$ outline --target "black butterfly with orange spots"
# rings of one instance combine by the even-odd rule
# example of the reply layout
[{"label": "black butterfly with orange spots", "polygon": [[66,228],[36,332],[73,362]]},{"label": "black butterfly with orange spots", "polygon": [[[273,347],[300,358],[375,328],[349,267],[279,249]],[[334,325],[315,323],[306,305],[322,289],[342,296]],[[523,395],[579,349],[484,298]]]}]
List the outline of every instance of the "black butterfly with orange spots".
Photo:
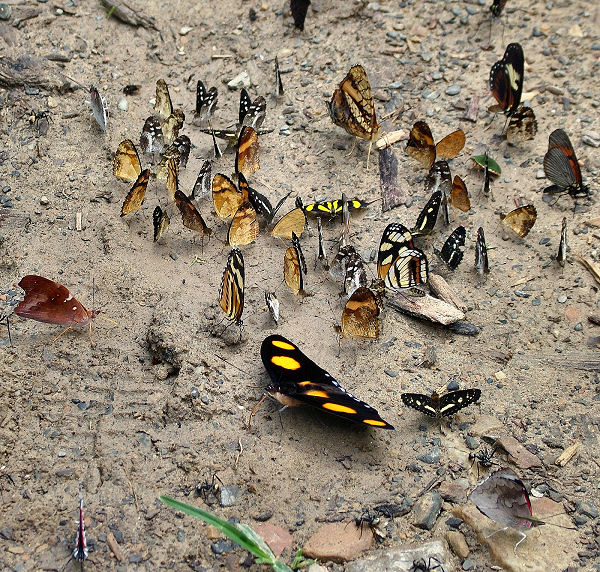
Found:
[{"label": "black butterfly with orange spots", "polygon": [[374,408],[349,393],[328,373],[310,359],[292,342],[280,335],[271,335],[264,339],[261,348],[261,359],[271,378],[271,384],[267,386],[266,393],[284,405],[291,406],[308,405],[351,421],[385,429],[394,429],[394,427],[382,419]]}]

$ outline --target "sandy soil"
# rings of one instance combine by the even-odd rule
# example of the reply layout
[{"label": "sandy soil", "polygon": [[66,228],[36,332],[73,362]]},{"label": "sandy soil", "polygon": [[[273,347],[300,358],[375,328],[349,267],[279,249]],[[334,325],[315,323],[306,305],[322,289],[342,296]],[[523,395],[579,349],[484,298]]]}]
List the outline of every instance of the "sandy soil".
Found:
[{"label": "sandy soil", "polygon": [[[380,2],[378,11],[362,2],[313,2],[303,34],[294,30],[286,2],[133,2],[156,19],[158,30],[129,26],[107,16],[99,2],[11,3],[12,17],[0,27],[3,54],[45,57],[50,81],[62,84],[60,71],[84,85],[95,84],[110,103],[109,131],[104,135],[90,117],[85,91],[14,87],[0,91],[2,141],[0,183],[13,208],[0,208],[0,287],[7,312],[22,293],[12,285],[33,272],[61,282],[89,308],[95,282],[95,305],[120,326],[95,320],[93,349],[84,331],[72,331],[53,344],[60,327],[12,318],[13,348],[2,328],[0,352],[0,563],[9,570],[60,569],[68,559],[74,536],[78,489],[83,490],[92,560],[98,569],[118,566],[105,541],[110,531],[123,549],[123,569],[235,568],[243,552],[214,555],[202,525],[176,515],[156,501],[161,493],[200,503],[193,489],[216,472],[225,485],[239,485],[243,494],[233,508],[212,507],[219,514],[252,524],[271,511],[270,521],[291,531],[298,549],[324,520],[357,516],[362,508],[415,496],[435,475],[477,477],[470,469],[464,437],[482,413],[493,417],[546,463],[541,471],[520,471],[528,484],[546,484],[571,503],[592,499],[599,475],[597,329],[586,318],[598,312],[597,284],[575,255],[595,258],[600,236],[583,222],[597,216],[596,203],[563,198],[552,207],[541,200],[545,181],[536,179],[551,131],[561,126],[568,131],[593,191],[600,165],[596,148],[582,144],[582,135],[598,133],[598,8],[595,2],[509,2],[507,13],[492,25],[492,50],[483,50],[490,33],[487,5],[468,2]],[[330,122],[325,103],[352,64],[364,65],[374,87],[378,116],[399,111],[383,128],[408,130],[417,119],[427,119],[437,140],[457,126],[465,130],[468,145],[450,167],[467,180],[474,208],[468,216],[453,209],[451,225],[464,224],[469,229],[464,263],[447,278],[468,308],[467,320],[480,328],[479,336],[468,337],[385,310],[378,341],[341,341],[335,332],[343,306],[341,286],[313,264],[317,253],[316,224],[304,238],[309,297],[297,300],[282,281],[283,242],[262,232],[255,244],[243,248],[246,264],[245,340],[237,346],[211,333],[223,316],[216,299],[229,248],[224,243],[227,226],[215,216],[208,196],[199,208],[214,234],[203,248],[175,215],[165,239],[152,243],[152,209],[166,198],[162,184],[152,181],[142,211],[125,221],[118,216],[128,186],[112,177],[112,157],[121,139],[137,140],[145,118],[151,114],[156,79],[166,79],[175,106],[183,106],[188,117],[184,130],[195,146],[180,183],[189,193],[203,160],[212,156],[212,140],[192,125],[196,79],[220,88],[215,125],[225,126],[236,120],[238,95],[223,84],[245,70],[252,80],[251,94],[266,96],[268,134],[261,137],[261,169],[251,181],[274,201],[289,191],[305,200],[340,198],[342,191],[369,201],[380,197],[377,160],[366,169],[366,145],[362,141],[351,155],[352,138]],[[276,331],[290,338],[353,393],[376,407],[397,431],[368,430],[302,409],[284,411],[280,419],[274,403],[262,405],[248,433],[244,426],[268,379],[258,353],[263,338]],[[522,42],[526,57],[525,92],[530,92],[540,128],[535,140],[514,148],[499,139],[503,121],[481,111],[477,123],[460,120],[471,97],[479,97],[483,111],[493,102],[486,89],[489,70],[511,40]],[[411,224],[424,204],[423,169],[404,154],[404,142],[396,146],[402,187],[413,203],[382,214],[378,204],[352,219],[351,240],[372,264],[383,229],[391,220]],[[401,391],[429,392],[452,381],[483,390],[481,402],[455,417],[450,438],[400,402]],[[536,205],[539,218],[528,237],[504,239],[497,214],[514,208],[514,198]],[[431,533],[413,528],[409,515],[395,520],[383,547],[443,537],[448,513],[443,513]],[[480,194],[481,177],[468,157],[487,149],[501,163],[503,175],[493,182],[493,199]],[[492,272],[483,283],[473,269],[475,232],[482,224],[486,230]],[[592,521],[580,526],[580,539],[567,557],[573,566],[583,565],[578,553],[599,554]],[[563,215],[569,223],[569,260],[563,272],[554,261]],[[281,324],[275,328],[264,306],[264,290],[276,291],[283,307]],[[576,438],[582,443],[576,457],[562,470],[551,463]],[[283,103],[273,100],[275,55],[285,73]],[[49,110],[49,131],[42,137],[29,121],[31,111]],[[464,527],[475,564],[484,567],[489,557]],[[126,84],[142,86],[123,112],[116,107]],[[441,228],[423,246],[430,258],[451,230]],[[325,223],[329,258],[334,256],[339,225]],[[436,445],[442,448],[440,463],[431,465],[415,460]],[[230,174],[234,155],[228,153],[213,169]],[[11,23],[28,9],[38,14],[14,27]],[[422,365],[432,348],[437,356],[432,368]],[[462,87],[458,96],[444,93],[451,84]],[[83,213],[83,229],[76,231],[77,212]]]}]

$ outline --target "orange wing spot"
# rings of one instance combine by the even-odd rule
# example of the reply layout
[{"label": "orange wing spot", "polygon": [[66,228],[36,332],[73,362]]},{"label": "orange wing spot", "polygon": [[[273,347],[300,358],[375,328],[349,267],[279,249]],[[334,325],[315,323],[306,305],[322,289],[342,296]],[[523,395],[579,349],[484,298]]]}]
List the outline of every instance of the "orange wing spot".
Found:
[{"label": "orange wing spot", "polygon": [[353,414],[356,414],[357,412],[355,409],[345,406],[330,402],[322,404],[322,407],[333,412]]},{"label": "orange wing spot", "polygon": [[[323,391],[317,390],[310,390],[306,392],[305,391],[304,395],[315,397],[326,398],[324,399],[331,398],[329,394]],[[323,406],[325,407],[328,405],[326,404]]]},{"label": "orange wing spot", "polygon": [[271,358],[271,362],[275,365],[288,370],[296,370],[301,368],[301,364],[296,360],[290,357],[284,356],[280,356],[276,355]]},{"label": "orange wing spot", "polygon": [[283,341],[279,340],[272,340],[272,345],[281,349],[290,350],[292,350],[297,349],[293,345]]},{"label": "orange wing spot", "polygon": [[314,385],[314,382],[310,381],[303,381],[298,383],[299,386],[305,386]]},{"label": "orange wing spot", "polygon": [[387,426],[387,423],[386,423],[382,421],[369,419],[365,419],[361,421],[364,423],[372,426],[383,427]]}]

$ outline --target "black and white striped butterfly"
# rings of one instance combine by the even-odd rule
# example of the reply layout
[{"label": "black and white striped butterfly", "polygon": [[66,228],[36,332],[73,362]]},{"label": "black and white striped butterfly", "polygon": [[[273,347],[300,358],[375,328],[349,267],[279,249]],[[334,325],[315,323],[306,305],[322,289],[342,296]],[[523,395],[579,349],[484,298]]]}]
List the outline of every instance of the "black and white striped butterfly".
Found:
[{"label": "black and white striped butterfly", "polygon": [[481,393],[480,389],[475,388],[471,389],[453,391],[440,395],[434,391],[431,396],[422,394],[412,393],[405,393],[401,394],[401,398],[404,404],[425,414],[431,417],[439,418],[453,415],[463,408],[479,400]]},{"label": "black and white striped butterfly", "polygon": [[475,268],[481,275],[489,273],[489,264],[484,232],[483,228],[479,227],[477,234],[477,239],[475,249]]},{"label": "black and white striped butterfly", "polygon": [[466,229],[462,226],[458,226],[451,234],[445,242],[441,250],[438,254],[439,256],[451,270],[455,270],[463,259],[466,234]]},{"label": "black and white striped butterfly", "polygon": [[196,100],[195,113],[202,119],[209,119],[217,106],[218,94],[217,88],[214,86],[207,90],[202,81],[198,80],[197,82],[196,95]]}]

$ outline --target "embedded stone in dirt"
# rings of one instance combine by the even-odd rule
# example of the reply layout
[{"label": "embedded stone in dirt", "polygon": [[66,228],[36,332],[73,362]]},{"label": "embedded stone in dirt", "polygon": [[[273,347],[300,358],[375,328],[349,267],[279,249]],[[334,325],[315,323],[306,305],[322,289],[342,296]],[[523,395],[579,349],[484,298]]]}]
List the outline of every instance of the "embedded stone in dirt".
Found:
[{"label": "embedded stone in dirt", "polygon": [[513,437],[508,436],[504,436],[499,439],[497,443],[507,451],[510,457],[510,460],[518,467],[522,469],[528,469],[534,467],[542,467],[542,463],[540,459],[531,453],[520,443]]},{"label": "embedded stone in dirt", "polygon": [[440,511],[442,502],[440,494],[436,491],[435,491],[424,494],[416,503],[413,508],[413,525],[421,529],[431,530],[433,527]]},{"label": "embedded stone in dirt", "polygon": [[259,536],[264,540],[274,553],[277,558],[282,554],[284,550],[291,546],[293,542],[293,537],[288,531],[271,523],[260,523],[252,527]]},{"label": "embedded stone in dirt", "polygon": [[303,548],[303,555],[307,558],[313,558],[325,561],[329,560],[340,563],[352,560],[365,550],[369,549],[373,543],[373,533],[368,526],[357,527],[354,522],[339,522],[327,524],[319,529],[305,544]]}]

